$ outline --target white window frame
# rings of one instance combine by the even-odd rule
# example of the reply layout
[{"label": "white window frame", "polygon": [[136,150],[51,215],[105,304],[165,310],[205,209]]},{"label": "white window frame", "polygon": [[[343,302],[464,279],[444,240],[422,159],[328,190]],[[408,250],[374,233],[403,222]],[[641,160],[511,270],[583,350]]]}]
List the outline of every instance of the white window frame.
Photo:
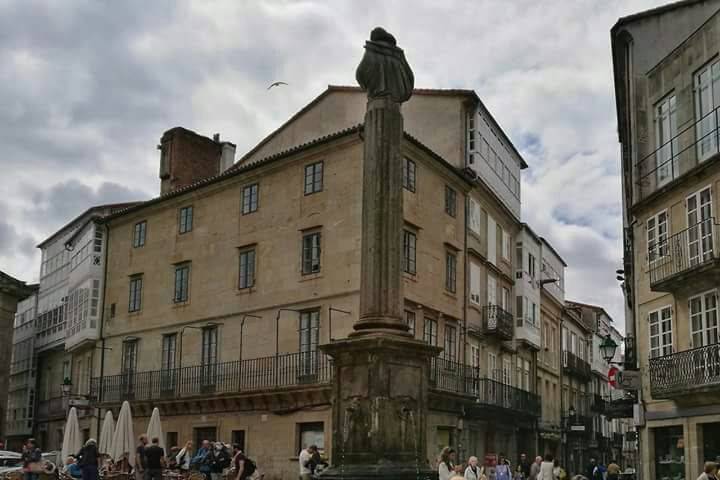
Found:
[{"label": "white window frame", "polygon": [[511,241],[510,234],[505,229],[501,227],[502,235],[502,258],[509,262],[510,260]]},{"label": "white window frame", "polygon": [[[720,337],[720,333],[718,299],[718,289],[711,289],[688,298],[688,310],[690,334],[692,349],[717,343]],[[700,310],[696,312],[692,312],[693,300],[700,300]],[[708,309],[707,300],[710,297],[714,297],[714,307]],[[709,317],[714,313],[714,321],[715,325],[709,327],[708,323]],[[700,319],[699,328],[695,328],[695,323],[694,321],[696,316]],[[700,336],[699,341],[695,341],[698,334]]]},{"label": "white window frame", "polygon": [[471,231],[477,235],[481,235],[482,227],[481,223],[482,219],[480,203],[471,197],[469,200],[469,227]]},{"label": "white window frame", "polygon": [[[668,255],[668,248],[669,228],[670,224],[668,211],[665,209],[653,215],[646,220],[646,229],[647,251],[648,262],[652,264]],[[664,232],[661,230],[664,225]],[[665,219],[661,222],[661,218]]]},{"label": "white window frame", "polygon": [[[695,104],[696,138],[700,139],[696,145],[698,162],[702,162],[718,152],[717,123],[717,116],[713,113],[720,105],[715,105],[716,89],[720,88],[717,84],[720,80],[720,60],[716,59],[708,63],[696,72],[693,80]],[[703,108],[703,100],[705,94],[712,105],[708,106],[707,111]],[[701,84],[701,76],[706,73],[709,75],[708,82]]]},{"label": "white window frame", "polygon": [[[695,265],[703,262],[707,260],[717,246],[713,245],[714,241],[713,228],[713,190],[711,185],[708,185],[686,197],[685,203],[686,209],[686,219],[688,230],[688,252],[690,264]],[[709,194],[709,203],[701,203],[702,194],[707,190]],[[692,252],[693,248],[692,243],[696,243],[697,255],[693,256]],[[692,211],[689,204],[691,199],[695,201],[695,206]],[[706,216],[703,209],[709,205],[709,212]],[[693,231],[697,239],[693,241],[689,238],[693,235]],[[691,221],[691,215],[694,215],[694,221]],[[709,239],[709,245],[704,241]]]},{"label": "white window frame", "polygon": [[673,91],[654,105],[654,114],[656,149],[655,158],[656,178],[657,186],[660,187],[668,183],[679,176],[679,168],[678,163],[679,151],[679,147],[677,135],[677,103],[675,94]]},{"label": "white window frame", "polygon": [[480,288],[482,271],[480,265],[471,260],[470,265],[470,304],[481,305],[481,286]]},{"label": "white window frame", "polygon": [[[650,358],[656,358],[674,353],[673,340],[673,310],[672,305],[666,305],[649,312],[647,317],[648,321],[649,347],[648,349]],[[664,320],[662,316],[665,311],[669,311],[669,317]],[[653,324],[657,322],[657,333],[653,335]],[[653,347],[653,338],[658,338],[657,347]],[[654,322],[652,318],[654,314],[657,315],[657,320]],[[665,336],[669,336],[669,342],[665,341],[667,337]]]}]

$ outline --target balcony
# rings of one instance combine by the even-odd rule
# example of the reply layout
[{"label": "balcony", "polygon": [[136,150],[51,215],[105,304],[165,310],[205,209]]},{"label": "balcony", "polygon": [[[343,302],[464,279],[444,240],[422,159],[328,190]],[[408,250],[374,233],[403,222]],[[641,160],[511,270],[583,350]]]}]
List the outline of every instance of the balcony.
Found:
[{"label": "balcony", "polygon": [[271,389],[289,388],[310,385],[329,384],[332,378],[332,369],[329,358],[322,354],[313,352],[288,354],[261,358],[171,369],[129,373],[95,378],[91,380],[90,397],[99,403],[109,404],[121,402],[125,400],[148,401],[239,394]]},{"label": "balcony", "polygon": [[563,351],[562,354],[563,361],[562,362],[563,370],[576,377],[583,380],[589,380],[591,377],[591,371],[589,363],[569,351]]},{"label": "balcony", "polygon": [[687,396],[697,393],[720,390],[720,344],[714,344],[655,358],[651,358],[649,362],[650,386],[652,397],[656,399],[668,399]]},{"label": "balcony", "polygon": [[686,229],[671,236],[656,246],[656,258],[650,260],[650,285],[652,290],[660,292],[671,292],[687,286],[692,279],[692,289],[699,291],[716,285],[720,279],[719,256],[717,251],[720,244],[717,237],[720,230],[714,218],[710,217]]},{"label": "balcony", "polygon": [[516,317],[516,340],[523,341],[537,349],[541,349],[541,338],[540,329],[530,318]]},{"label": "balcony", "polygon": [[637,187],[634,204],[646,199],[674,184],[689,173],[698,171],[711,164],[710,160],[718,154],[718,139],[720,114],[716,108],[694,123],[690,123],[675,135],[649,154],[637,162],[636,169]]},{"label": "balcony", "polygon": [[488,305],[483,307],[483,316],[482,329],[481,333],[484,335],[494,335],[503,340],[513,340],[513,315],[497,305]]},{"label": "balcony", "polygon": [[532,417],[539,417],[541,413],[541,406],[539,396],[532,393],[492,379],[482,377],[478,368],[439,358],[432,361],[430,383],[431,388],[441,391],[467,395],[475,404],[499,409],[510,413],[528,415]]}]

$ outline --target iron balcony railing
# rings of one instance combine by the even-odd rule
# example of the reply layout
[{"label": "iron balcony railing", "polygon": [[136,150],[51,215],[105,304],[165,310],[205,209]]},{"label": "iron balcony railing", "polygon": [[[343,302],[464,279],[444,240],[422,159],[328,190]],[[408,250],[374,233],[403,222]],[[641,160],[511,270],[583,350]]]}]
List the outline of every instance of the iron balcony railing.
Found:
[{"label": "iron balcony railing", "polygon": [[662,282],[676,276],[704,266],[718,259],[717,250],[719,243],[717,237],[719,229],[714,217],[710,217],[677,233],[658,243],[650,253],[650,281],[651,287],[655,287]]},{"label": "iron balcony railing", "polygon": [[430,383],[431,387],[439,390],[472,396],[477,404],[496,407],[518,413],[522,413],[537,417],[541,415],[541,408],[539,396],[530,392],[503,383],[499,381],[481,376],[479,367],[474,367],[457,362],[440,358],[431,361]]},{"label": "iron balcony railing", "polygon": [[652,397],[657,399],[674,397],[691,394],[699,390],[714,389],[720,389],[720,344],[714,344],[659,357],[651,358],[649,362],[650,384]]},{"label": "iron balcony railing", "polygon": [[90,397],[100,403],[118,403],[124,400],[151,400],[184,398],[208,395],[236,394],[248,391],[329,383],[332,378],[332,368],[328,357],[317,352],[282,354],[282,355],[212,364],[142,372],[131,372],[92,379]]},{"label": "iron balcony railing", "polygon": [[563,369],[576,376],[582,379],[589,379],[591,376],[591,368],[588,362],[582,359],[569,351],[563,351]]},{"label": "iron balcony railing", "polygon": [[492,335],[494,334],[505,340],[513,340],[513,330],[514,326],[513,315],[497,305],[487,305],[483,307],[483,318],[482,333],[486,335]]},{"label": "iron balcony railing", "polygon": [[653,151],[638,161],[636,169],[638,181],[638,197],[636,201],[643,200],[667,184],[690,171],[695,167],[713,157],[718,151],[720,108],[716,108],[706,114],[698,120],[689,124]]}]

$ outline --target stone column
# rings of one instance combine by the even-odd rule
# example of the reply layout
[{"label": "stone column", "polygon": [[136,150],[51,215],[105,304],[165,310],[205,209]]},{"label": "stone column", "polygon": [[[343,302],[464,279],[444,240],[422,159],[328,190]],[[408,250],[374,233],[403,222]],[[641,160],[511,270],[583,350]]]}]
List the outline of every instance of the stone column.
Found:
[{"label": "stone column", "polygon": [[360,316],[350,337],[321,347],[333,360],[335,373],[333,391],[333,466],[322,474],[323,478],[352,480],[371,479],[419,480],[433,477],[426,460],[426,420],[431,358],[439,354],[439,349],[411,338],[403,318],[403,302],[401,262],[403,216],[402,163],[403,122],[400,105],[412,95],[413,76],[402,50],[397,47],[394,37],[379,27],[372,32],[356,76],[361,87],[369,93],[364,129],[361,283]]}]

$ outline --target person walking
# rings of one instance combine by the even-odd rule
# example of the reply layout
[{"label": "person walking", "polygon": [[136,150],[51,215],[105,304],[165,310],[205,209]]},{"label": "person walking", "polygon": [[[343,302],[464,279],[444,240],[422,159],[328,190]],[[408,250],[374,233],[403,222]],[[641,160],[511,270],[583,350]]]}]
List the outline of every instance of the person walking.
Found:
[{"label": "person walking", "polygon": [[511,480],[512,475],[510,462],[507,459],[504,453],[500,453],[497,464],[495,470],[495,480]]},{"label": "person walking", "polygon": [[[516,469],[516,474],[519,474],[522,476],[523,480],[530,480],[530,474],[531,464],[525,452],[520,455],[520,460]],[[516,475],[517,478],[520,475]]]},{"label": "person walking", "polygon": [[311,473],[310,464],[312,461],[313,456],[318,450],[317,445],[311,445],[301,451],[299,455],[299,480],[311,480]]},{"label": "person walking", "polygon": [[138,446],[135,453],[135,468],[134,466],[135,478],[137,480],[144,480],[145,471],[146,465],[145,450],[148,443],[148,439],[146,433],[139,436],[138,442],[139,440]]},{"label": "person walking", "polygon": [[25,480],[37,480],[39,477],[39,473],[41,470],[42,453],[38,446],[37,441],[33,438],[29,438],[24,446],[22,454],[23,468]]},{"label": "person walking", "polygon": [[550,454],[546,454],[543,462],[541,462],[540,470],[535,480],[554,480],[553,470],[554,470],[553,456]]},{"label": "person walking", "polygon": [[440,461],[438,465],[438,480],[449,480],[454,475],[455,467],[454,465],[456,453],[455,450],[450,447],[444,447],[440,455]]},{"label": "person walking", "polygon": [[589,464],[586,470],[585,477],[589,480],[593,480],[594,478],[595,472],[597,465],[596,459],[594,458],[590,458]]},{"label": "person walking", "polygon": [[145,471],[145,480],[162,480],[162,470],[166,463],[165,453],[163,448],[159,444],[159,438],[153,437],[151,446],[145,448],[145,456],[146,460]]},{"label": "person walking", "polygon": [[234,469],[234,476],[235,480],[245,480],[251,478],[257,469],[256,464],[243,453],[238,444],[233,444],[233,457],[232,461]]},{"label": "person walking", "polygon": [[206,480],[211,480],[211,476],[210,459],[211,448],[210,441],[206,440],[203,440],[201,446],[198,450],[196,454],[191,461],[191,467],[196,468],[205,476]]},{"label": "person walking", "polygon": [[78,459],[78,464],[81,470],[82,480],[98,480],[99,476],[98,472],[99,462],[99,455],[96,441],[91,438],[84,445],[76,456]]},{"label": "person walking", "polygon": [[468,461],[468,465],[464,473],[464,480],[481,480],[485,477],[484,472],[484,468],[478,465],[478,460],[476,456],[471,456]]},{"label": "person walking", "polygon": [[210,469],[212,480],[222,480],[223,470],[231,466],[231,459],[230,454],[224,444],[219,441],[215,443],[213,451],[211,452]]},{"label": "person walking", "polygon": [[183,448],[180,451],[175,458],[177,466],[181,472],[186,473],[190,470],[190,465],[193,457],[192,454],[192,441],[187,441]]},{"label": "person walking", "polygon": [[533,463],[531,465],[528,479],[531,480],[536,480],[538,474],[539,474],[542,461],[542,457],[540,456],[536,456]]}]

